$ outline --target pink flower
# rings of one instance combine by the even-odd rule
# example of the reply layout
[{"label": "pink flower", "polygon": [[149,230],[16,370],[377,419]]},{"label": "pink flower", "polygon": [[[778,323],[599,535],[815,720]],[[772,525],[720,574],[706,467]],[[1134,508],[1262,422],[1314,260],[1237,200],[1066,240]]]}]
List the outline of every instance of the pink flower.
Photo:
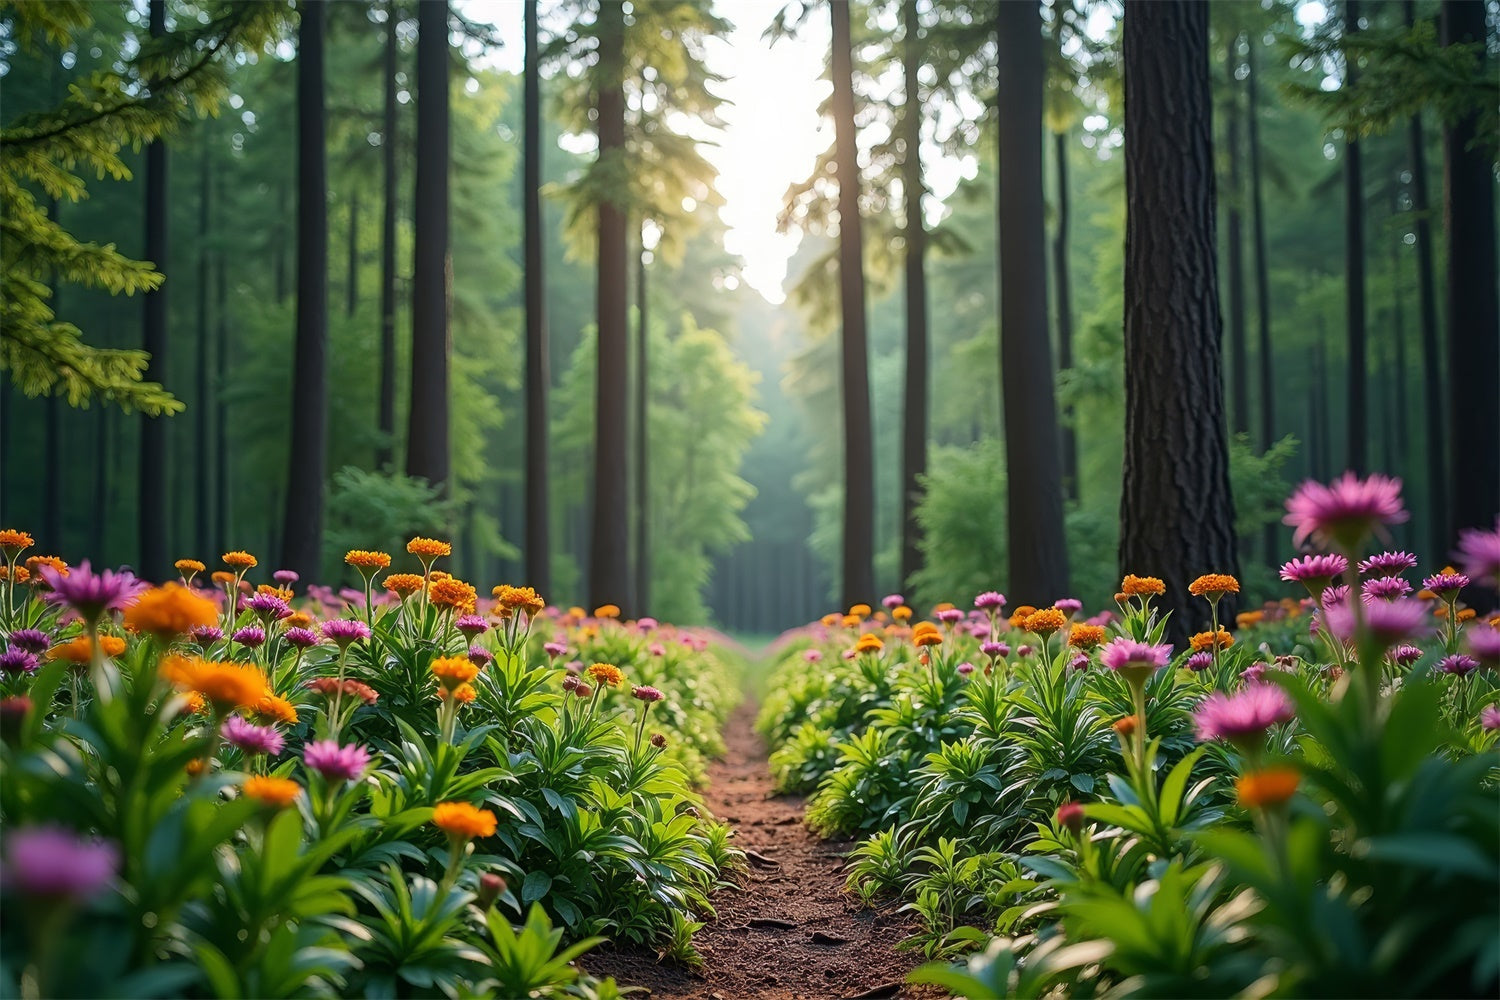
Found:
[{"label": "pink flower", "polygon": [[1500,517],[1497,517],[1495,529],[1491,531],[1476,529],[1467,529],[1461,532],[1456,556],[1468,576],[1490,586],[1500,586]]},{"label": "pink flower", "polygon": [[564,642],[552,641],[544,644],[543,649],[549,658],[555,659],[563,655],[567,652],[567,644]]},{"label": "pink flower", "polygon": [[659,642],[654,642],[649,645],[648,650],[649,654],[656,657],[662,657],[666,655],[666,649],[665,645]]},{"label": "pink flower", "polygon": [[882,606],[888,610],[901,606],[905,604],[905,597],[897,592],[884,597],[881,602]]},{"label": "pink flower", "polygon": [[1059,610],[1070,616],[1080,611],[1083,606],[1080,600],[1072,598],[1063,598],[1055,602],[1053,606]]},{"label": "pink flower", "polygon": [[965,614],[962,610],[955,608],[938,611],[935,617],[942,623],[951,625],[963,620]]},{"label": "pink flower", "polygon": [[363,622],[356,619],[333,619],[323,623],[321,629],[323,636],[327,639],[334,642],[342,649],[356,641],[369,639],[371,635],[369,627]]},{"label": "pink flower", "polygon": [[803,658],[805,662],[812,663],[819,662],[823,657],[822,651],[815,649],[808,649],[803,652]]},{"label": "pink flower", "polygon": [[120,864],[119,851],[113,844],[81,839],[71,832],[56,826],[34,826],[13,829],[5,839],[4,865],[0,872],[0,883],[9,889],[32,896],[81,898],[98,894],[113,878]]},{"label": "pink flower", "polygon": [[267,726],[258,726],[237,715],[230,715],[223,724],[221,732],[226,742],[240,749],[248,755],[263,755],[278,756],[284,748],[284,738],[272,728]]},{"label": "pink flower", "polygon": [[1493,704],[1491,704],[1482,709],[1480,715],[1480,720],[1482,728],[1489,731],[1500,730],[1500,708]]},{"label": "pink flower", "polygon": [[987,611],[994,611],[1004,606],[1007,602],[1003,594],[993,591],[987,591],[976,596],[973,603],[976,609]]},{"label": "pink flower", "polygon": [[1463,677],[1479,668],[1479,662],[1474,658],[1465,654],[1453,654],[1443,657],[1436,665],[1436,669],[1441,672],[1456,676]]},{"label": "pink flower", "polygon": [[1419,647],[1408,644],[1402,644],[1394,649],[1391,655],[1392,659],[1398,666],[1407,667],[1421,659],[1423,652]]},{"label": "pink flower", "polygon": [[1185,665],[1188,669],[1194,672],[1200,672],[1212,666],[1213,662],[1213,656],[1209,651],[1205,650],[1193,653],[1186,660]]},{"label": "pink flower", "polygon": [[287,628],[282,637],[292,646],[301,649],[310,648],[319,644],[320,640],[317,634],[309,629],[297,627]]},{"label": "pink flower", "polygon": [[1443,572],[1426,577],[1423,582],[1423,587],[1434,592],[1443,600],[1449,600],[1470,583],[1470,578],[1465,574],[1450,572]]},{"label": "pink flower", "polygon": [[992,659],[1008,656],[1010,652],[1010,648],[1007,643],[990,641],[982,643],[980,647],[980,652]]},{"label": "pink flower", "polygon": [[[1421,602],[1406,598],[1389,601],[1377,601],[1364,607],[1365,625],[1374,638],[1387,647],[1425,634],[1430,628],[1429,616],[1426,608]],[[1346,642],[1354,641],[1357,622],[1355,611],[1350,602],[1340,602],[1326,608],[1327,625],[1334,635]]]},{"label": "pink flower", "polygon": [[1333,579],[1345,573],[1348,567],[1347,560],[1344,556],[1336,554],[1315,554],[1303,556],[1292,560],[1281,566],[1280,578],[1285,581],[1303,584],[1312,594],[1317,595],[1330,585]]},{"label": "pink flower", "polygon": [[1394,576],[1415,568],[1418,562],[1415,556],[1403,551],[1386,551],[1370,557],[1360,562],[1358,566],[1360,574],[1371,574],[1381,577]]},{"label": "pink flower", "polygon": [[483,617],[476,614],[466,614],[458,617],[454,622],[454,626],[466,637],[471,639],[488,631],[489,626]]},{"label": "pink flower", "polygon": [[340,746],[334,739],[308,743],[304,748],[303,757],[305,767],[318,772],[327,781],[346,781],[358,779],[369,765],[370,755],[364,747],[357,745]]},{"label": "pink flower", "polygon": [[1320,544],[1352,551],[1357,548],[1370,533],[1382,529],[1382,525],[1405,522],[1409,516],[1402,503],[1400,480],[1378,474],[1362,480],[1351,470],[1328,485],[1309,480],[1304,482],[1287,501],[1284,523],[1294,528],[1294,544],[1300,545],[1310,537]]},{"label": "pink flower", "polygon": [[974,672],[975,668],[972,663],[965,661],[957,665],[956,670],[960,676],[967,677]]},{"label": "pink flower", "polygon": [[46,597],[49,602],[65,604],[73,608],[90,626],[108,611],[123,610],[147,585],[128,570],[114,571],[107,569],[95,574],[88,560],[84,560],[66,573],[49,566],[40,567],[39,576],[50,590]]},{"label": "pink flower", "polygon": [[663,692],[651,686],[638,686],[633,688],[632,693],[633,697],[649,704],[662,700],[665,696]]},{"label": "pink flower", "polygon": [[1261,739],[1271,726],[1289,721],[1294,715],[1292,702],[1281,688],[1265,683],[1250,683],[1232,696],[1217,691],[1209,695],[1194,714],[1198,740],[1205,742],[1220,739],[1243,747]]},{"label": "pink flower", "polygon": [[1500,664],[1500,630],[1477,623],[1466,630],[1465,635],[1470,652],[1484,665],[1494,667]]},{"label": "pink flower", "polygon": [[1120,636],[1102,648],[1100,655],[1100,663],[1111,670],[1129,672],[1143,671],[1148,674],[1165,666],[1171,657],[1171,646],[1166,644],[1159,645],[1134,641]]},{"label": "pink flower", "polygon": [[254,649],[264,644],[266,637],[265,629],[258,625],[247,625],[235,631],[230,637],[232,642],[242,645],[250,649]]},{"label": "pink flower", "polygon": [[1405,580],[1397,575],[1389,577],[1380,577],[1368,580],[1362,585],[1362,599],[1368,604],[1378,600],[1391,600],[1410,595],[1412,591],[1411,585]]}]

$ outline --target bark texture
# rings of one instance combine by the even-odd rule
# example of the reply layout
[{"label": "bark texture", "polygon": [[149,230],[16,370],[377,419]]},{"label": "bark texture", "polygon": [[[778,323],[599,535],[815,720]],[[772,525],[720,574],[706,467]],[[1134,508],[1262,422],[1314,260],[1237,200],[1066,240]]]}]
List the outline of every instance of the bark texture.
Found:
[{"label": "bark texture", "polygon": [[[1362,149],[1358,141],[1346,140],[1345,160],[1346,339],[1347,374],[1346,462],[1349,468],[1362,473],[1368,471],[1368,461],[1367,342],[1365,284],[1364,201]],[[1358,32],[1359,8],[1357,0],[1345,0],[1344,27],[1346,36]],[[1351,87],[1357,82],[1358,72],[1354,60],[1347,60],[1345,69],[1347,82]]]},{"label": "bark texture", "polygon": [[548,401],[550,386],[549,341],[545,303],[545,283],[541,197],[541,105],[537,0],[526,0],[524,8],[525,56],[523,91],[523,159],[524,269],[526,332],[525,498],[524,505],[525,543],[525,571],[527,583],[546,596],[550,591],[550,544],[548,444]]},{"label": "bark texture", "polygon": [[920,151],[922,119],[919,71],[921,64],[920,22],[915,3],[902,6],[903,32],[904,109],[902,122],[904,146],[902,179],[905,204],[905,282],[906,346],[903,410],[900,585],[904,588],[922,564],[920,528],[914,515],[921,493],[919,478],[926,473],[928,425],[929,341],[925,257],[927,237],[922,201],[925,189]]},{"label": "bark texture", "polygon": [[382,183],[383,189],[380,282],[380,344],[377,425],[381,435],[381,443],[377,449],[375,463],[377,470],[392,467],[394,457],[396,410],[396,257],[398,206],[398,166],[397,149],[398,109],[396,76],[398,69],[397,27],[399,12],[396,3],[387,3],[387,16],[383,66],[384,100],[382,134]]},{"label": "bark texture", "polygon": [[[169,508],[167,418],[142,416],[138,496],[139,570],[145,578],[156,581],[166,579],[170,565],[168,555]],[[166,144],[159,140],[148,145],[145,154],[145,256],[159,272],[167,273],[169,251],[168,152]],[[144,377],[168,386],[168,293],[165,285],[143,294],[143,348],[150,358]],[[165,34],[165,0],[151,0],[149,7],[149,28],[152,38]]]}]

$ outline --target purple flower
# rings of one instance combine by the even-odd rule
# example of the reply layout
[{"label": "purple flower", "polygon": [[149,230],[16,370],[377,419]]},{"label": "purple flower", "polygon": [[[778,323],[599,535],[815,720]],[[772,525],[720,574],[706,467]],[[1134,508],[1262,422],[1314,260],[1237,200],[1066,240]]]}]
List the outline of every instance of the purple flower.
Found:
[{"label": "purple flower", "polygon": [[1426,577],[1423,581],[1423,587],[1436,593],[1439,597],[1446,600],[1454,596],[1463,588],[1470,584],[1470,577],[1464,574],[1446,571]]},{"label": "purple flower", "polygon": [[235,631],[231,636],[231,641],[252,649],[257,648],[266,642],[266,632],[260,625],[247,625]]},{"label": "purple flower", "polygon": [[1392,600],[1410,595],[1412,588],[1408,582],[1399,576],[1379,577],[1365,581],[1362,587],[1362,599],[1368,604],[1378,600]]},{"label": "purple flower", "polygon": [[333,619],[323,623],[321,629],[323,636],[336,644],[342,649],[354,642],[369,639],[371,635],[369,627],[363,622],[356,619]]},{"label": "purple flower", "polygon": [[567,644],[564,642],[551,641],[544,644],[543,650],[550,658],[555,659],[563,655],[567,652]]},{"label": "purple flower", "polygon": [[1016,650],[1016,655],[1020,658],[1025,658],[1030,656],[1034,650],[1029,644],[1021,644]]},{"label": "purple flower", "polygon": [[1088,655],[1082,652],[1075,653],[1068,664],[1070,668],[1076,670],[1086,670],[1090,661]]},{"label": "purple flower", "polygon": [[1004,606],[1007,602],[1004,595],[995,591],[987,591],[977,595],[973,602],[976,609],[987,611],[995,611]]},{"label": "purple flower", "polygon": [[1465,635],[1470,652],[1483,664],[1492,667],[1500,663],[1500,629],[1482,625],[1477,623],[1466,630]]},{"label": "purple flower", "polygon": [[636,621],[636,626],[639,631],[644,632],[649,632],[657,628],[659,624],[656,619],[649,617],[642,617]]},{"label": "purple flower", "polygon": [[1398,666],[1408,667],[1423,657],[1423,652],[1419,647],[1408,644],[1403,644],[1396,647],[1391,655],[1392,659]]},{"label": "purple flower", "polygon": [[299,649],[306,649],[316,646],[321,641],[317,633],[310,629],[298,627],[290,627],[284,632],[283,637],[291,645]]},{"label": "purple flower", "polygon": [[31,653],[38,654],[46,651],[51,645],[50,636],[45,632],[38,629],[25,628],[16,630],[10,633],[8,641],[11,647],[24,650]]},{"label": "purple flower", "polygon": [[19,647],[12,647],[0,653],[0,673],[9,675],[26,674],[32,674],[37,671],[39,664],[37,655]]},{"label": "purple flower", "polygon": [[1317,595],[1330,585],[1333,579],[1346,572],[1348,566],[1346,557],[1336,554],[1316,554],[1299,557],[1288,562],[1281,567],[1280,576],[1283,581],[1303,584],[1312,594]]},{"label": "purple flower", "polygon": [[1209,651],[1205,650],[1193,653],[1186,660],[1185,665],[1188,669],[1194,672],[1200,672],[1212,666],[1213,662],[1213,656]]},{"label": "purple flower", "polygon": [[1081,601],[1073,598],[1064,598],[1055,602],[1053,606],[1059,610],[1070,616],[1081,610],[1083,605]]},{"label": "purple flower", "polygon": [[663,692],[651,686],[638,686],[633,688],[632,693],[633,697],[644,702],[653,703],[662,700],[665,696]]},{"label": "purple flower", "polygon": [[1215,739],[1220,739],[1243,747],[1260,740],[1271,726],[1289,721],[1294,715],[1292,702],[1281,688],[1265,683],[1250,683],[1232,696],[1217,691],[1209,695],[1194,714],[1198,740],[1205,742]]},{"label": "purple flower", "polygon": [[1007,643],[990,641],[980,644],[980,652],[984,655],[988,656],[992,659],[1000,658],[1009,655],[1010,649]]},{"label": "purple flower", "polygon": [[1322,594],[1322,602],[1326,607],[1330,607],[1347,602],[1350,592],[1349,585],[1342,585],[1329,586]]},{"label": "purple flower", "polygon": [[666,648],[662,643],[654,642],[649,645],[648,650],[649,654],[655,657],[661,657],[666,655]]},{"label": "purple flower", "polygon": [[1165,666],[1171,657],[1171,646],[1167,644],[1154,644],[1139,642],[1119,636],[1105,646],[1100,653],[1100,662],[1107,668],[1130,675],[1143,673],[1147,675]]},{"label": "purple flower", "polygon": [[1287,499],[1284,523],[1294,528],[1294,544],[1300,545],[1310,537],[1324,546],[1353,550],[1373,531],[1380,530],[1383,525],[1407,521],[1408,515],[1401,501],[1401,481],[1376,473],[1362,480],[1350,470],[1327,486],[1308,479]]},{"label": "purple flower", "polygon": [[[1365,626],[1382,646],[1388,647],[1422,635],[1429,631],[1429,616],[1424,604],[1412,599],[1403,598],[1390,601],[1378,601],[1364,607]],[[1348,642],[1354,640],[1357,620],[1354,608],[1346,601],[1326,607],[1327,627],[1341,640]]]},{"label": "purple flower", "polygon": [[1493,704],[1491,704],[1482,709],[1480,715],[1480,720],[1482,728],[1489,731],[1500,730],[1500,708]]},{"label": "purple flower", "polygon": [[284,748],[284,738],[270,726],[258,726],[237,715],[233,715],[225,720],[221,730],[224,739],[230,744],[250,755],[266,754],[272,756],[279,755]]},{"label": "purple flower", "polygon": [[815,649],[808,649],[803,652],[803,658],[805,662],[814,663],[821,661],[823,654],[821,650]]},{"label": "purple flower", "polygon": [[206,648],[222,640],[224,636],[222,629],[215,626],[200,626],[192,627],[190,634],[194,641],[201,647]]},{"label": "purple flower", "polygon": [[296,583],[300,578],[298,573],[291,570],[282,569],[275,571],[272,575],[274,581],[284,586]]},{"label": "purple flower", "polygon": [[0,872],[0,882],[10,889],[34,896],[83,898],[99,893],[113,878],[120,864],[119,850],[111,843],[81,839],[72,832],[56,826],[32,826],[13,830],[5,839],[4,865]]},{"label": "purple flower", "polygon": [[1466,529],[1460,532],[1460,539],[1455,555],[1468,576],[1490,586],[1500,586],[1500,517],[1497,517],[1495,529],[1491,531],[1476,529]]},{"label": "purple flower", "polygon": [[147,585],[128,570],[114,571],[107,569],[95,574],[88,560],[84,560],[65,575],[53,567],[44,566],[39,569],[40,576],[51,590],[47,598],[51,602],[65,604],[73,608],[90,626],[108,611],[123,610]]},{"label": "purple flower", "polygon": [[292,611],[288,603],[277,595],[266,593],[257,593],[245,602],[245,607],[253,612],[264,622],[278,621],[290,616]]},{"label": "purple flower", "polygon": [[1384,577],[1394,576],[1415,568],[1419,562],[1415,556],[1403,551],[1386,551],[1367,558],[1358,564],[1358,570],[1362,574]]},{"label": "purple flower", "polygon": [[881,602],[882,606],[888,610],[890,610],[905,604],[905,597],[897,592],[884,597]]},{"label": "purple flower", "polygon": [[479,645],[471,645],[467,651],[467,656],[471,663],[482,669],[494,661],[495,657],[490,651]]},{"label": "purple flower", "polygon": [[488,631],[489,626],[482,616],[475,614],[466,614],[460,616],[454,621],[454,625],[462,634],[471,639]]},{"label": "purple flower", "polygon": [[1451,654],[1438,661],[1435,668],[1443,673],[1461,677],[1467,676],[1479,667],[1479,661],[1472,657],[1465,654]]},{"label": "purple flower", "polygon": [[358,779],[370,764],[370,754],[364,747],[354,744],[342,746],[332,739],[307,743],[304,749],[303,758],[305,766],[317,772],[327,781],[345,781]]},{"label": "purple flower", "polygon": [[975,667],[972,663],[965,661],[957,665],[956,670],[960,676],[967,677],[974,672]]},{"label": "purple flower", "polygon": [[962,610],[955,608],[942,610],[936,613],[935,617],[941,622],[945,624],[951,625],[963,620],[965,614]]}]

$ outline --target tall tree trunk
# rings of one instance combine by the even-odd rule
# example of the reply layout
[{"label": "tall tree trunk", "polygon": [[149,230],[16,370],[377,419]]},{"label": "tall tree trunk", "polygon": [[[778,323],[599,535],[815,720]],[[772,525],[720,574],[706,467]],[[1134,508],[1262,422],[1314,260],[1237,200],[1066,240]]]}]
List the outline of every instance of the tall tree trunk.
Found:
[{"label": "tall tree trunk", "polygon": [[[1442,391],[1442,356],[1439,340],[1436,285],[1433,260],[1433,244],[1428,186],[1426,149],[1420,115],[1413,115],[1408,124],[1408,154],[1412,179],[1411,188],[1415,226],[1418,279],[1419,328],[1422,359],[1423,404],[1425,437],[1425,475],[1428,503],[1428,532],[1426,538],[1429,558],[1438,559],[1447,549],[1451,537],[1448,526],[1447,475],[1445,419]],[[1415,0],[1405,0],[1405,18],[1408,28],[1415,25]]]},{"label": "tall tree trunk", "polygon": [[398,57],[397,30],[400,10],[394,0],[386,4],[387,15],[383,70],[384,98],[382,133],[382,179],[383,187],[380,292],[380,340],[377,418],[380,440],[375,459],[376,469],[387,469],[393,466],[396,429],[396,344],[397,281],[398,159],[397,141],[398,113],[397,87]]},{"label": "tall tree trunk", "polygon": [[418,4],[416,172],[415,182],[411,381],[408,420],[406,474],[422,478],[446,495],[450,465],[449,440],[449,368],[451,352],[449,317],[451,266],[449,239],[450,96],[449,91],[449,0],[432,0]]},{"label": "tall tree trunk", "polygon": [[643,228],[637,268],[637,340],[635,408],[636,448],[635,487],[635,571],[633,603],[638,615],[649,613],[651,596],[649,447],[650,437],[649,412],[650,385],[649,370],[649,344],[647,258]]},{"label": "tall tree trunk", "polygon": [[[589,597],[593,605],[625,602],[630,584],[628,518],[629,507],[627,418],[628,410],[628,281],[626,220],[624,206],[605,197],[598,204],[596,407],[593,504],[591,521]],[[625,119],[623,88],[625,22],[623,10],[618,4],[603,1],[599,6],[597,129],[600,161],[616,161],[624,157]]]},{"label": "tall tree trunk", "polygon": [[[167,421],[164,417],[142,417],[138,493],[138,524],[141,574],[150,580],[166,579],[168,567],[169,483]],[[168,198],[168,151],[165,142],[158,140],[147,145],[145,156],[145,255],[160,272],[168,272],[169,203]],[[164,286],[143,294],[144,348],[150,359],[146,373],[147,379],[165,383],[168,378],[168,294]],[[165,34],[165,0],[149,0],[149,28],[152,38]]]},{"label": "tall tree trunk", "polygon": [[301,4],[297,58],[297,301],[291,413],[292,436],[286,484],[281,563],[307,580],[320,578],[323,514],[323,496],[327,459],[328,393],[328,241],[325,82],[325,6],[317,3]]},{"label": "tall tree trunk", "polygon": [[[62,532],[62,480],[66,464],[52,459],[63,454],[61,446],[60,421],[61,402],[56,395],[49,394],[43,402],[43,430],[42,453],[49,458],[42,472],[42,517],[40,527],[44,545],[52,551],[64,551]],[[59,204],[57,198],[49,198],[46,215],[54,222],[58,222]],[[61,306],[62,295],[55,288],[50,306],[56,316]],[[55,67],[51,74],[56,84],[57,71]]]},{"label": "tall tree trunk", "polygon": [[[1356,139],[1346,138],[1345,170],[1346,334],[1348,362],[1347,371],[1347,465],[1362,474],[1368,467],[1367,343],[1365,291],[1364,202],[1361,146]],[[1346,37],[1358,33],[1359,7],[1357,0],[1345,0],[1344,29]],[[1356,86],[1358,74],[1355,60],[1346,53],[1345,62],[1346,86]]]},{"label": "tall tree trunk", "polygon": [[[1068,135],[1059,131],[1053,135],[1057,190],[1057,225],[1053,245],[1053,268],[1056,288],[1057,334],[1059,354],[1058,367],[1061,372],[1073,367],[1073,323],[1071,311],[1071,270],[1069,262],[1069,235],[1071,216],[1067,160],[1068,150]],[[1061,455],[1063,483],[1068,498],[1076,502],[1080,497],[1077,439],[1074,410],[1070,403],[1062,408],[1061,433]]]},{"label": "tall tree trunk", "polygon": [[1215,256],[1215,173],[1212,144],[1207,6],[1189,2],[1127,4],[1123,21],[1126,204],[1125,333],[1126,416],[1121,548],[1121,571],[1157,575],[1167,583],[1168,636],[1180,646],[1190,630],[1209,623],[1208,603],[1188,596],[1187,585],[1202,572],[1237,572],[1221,367],[1221,334]]},{"label": "tall tree trunk", "polygon": [[524,0],[525,41],[523,150],[524,266],[526,330],[526,397],[525,480],[525,571],[527,582],[543,594],[550,594],[550,528],[548,446],[548,400],[550,387],[549,342],[546,313],[543,239],[544,225],[541,205],[542,165],[540,60],[538,30],[538,0]]},{"label": "tall tree trunk", "polygon": [[1227,219],[1226,227],[1229,331],[1231,380],[1231,430],[1235,433],[1249,433],[1249,384],[1243,253],[1241,156],[1240,117],[1236,71],[1239,59],[1237,50],[1239,35],[1226,40],[1226,85],[1225,126],[1227,174],[1227,190],[1224,197]]},{"label": "tall tree trunk", "polygon": [[204,131],[200,163],[197,247],[197,273],[195,338],[197,343],[194,411],[195,449],[196,459],[193,474],[195,505],[195,555],[202,560],[211,550],[211,477],[205,463],[209,455],[213,409],[210,400],[210,360],[212,337],[209,325],[210,272],[211,256],[209,247],[212,165],[211,137]]},{"label": "tall tree trunk", "polygon": [[902,181],[905,213],[905,277],[906,345],[903,421],[901,518],[902,540],[899,586],[903,588],[922,565],[920,528],[914,515],[921,493],[920,477],[926,473],[928,422],[929,345],[926,284],[924,262],[927,238],[922,202],[925,189],[920,151],[922,118],[919,73],[922,62],[919,16],[915,3],[902,5],[905,102],[902,119],[904,150]]},{"label": "tall tree trunk", "polygon": [[273,231],[273,257],[274,291],[275,301],[279,305],[285,302],[289,292],[289,282],[286,247],[287,241],[287,220],[290,216],[287,188],[284,182],[278,181],[276,185],[278,221]]},{"label": "tall tree trunk", "polygon": [[[1254,274],[1256,295],[1259,416],[1259,445],[1264,452],[1276,441],[1275,360],[1272,348],[1269,274],[1261,166],[1262,162],[1259,129],[1258,76],[1255,61],[1255,40],[1252,34],[1246,33],[1246,115],[1249,155],[1253,240],[1255,257]],[[1264,557],[1268,565],[1275,565],[1280,555],[1278,527],[1274,521],[1263,528]]]},{"label": "tall tree trunk", "polygon": [[1048,604],[1067,593],[1068,577],[1054,377],[1047,324],[1045,204],[1043,190],[1043,94],[1045,69],[1040,9],[1036,2],[1024,1],[996,5],[999,119],[999,226],[1000,354],[1007,471],[1009,587],[1017,603]]},{"label": "tall tree trunk", "polygon": [[[221,252],[215,255],[214,280],[215,312],[215,407],[214,477],[216,506],[214,540],[215,548],[231,546],[231,521],[232,499],[229,470],[228,410],[224,393],[228,378],[230,348],[228,306],[227,254]],[[219,179],[219,191],[229,190],[221,165]],[[201,555],[205,560],[212,553],[211,549]]]},{"label": "tall tree trunk", "polygon": [[347,241],[347,273],[345,315],[351,317],[355,314],[358,302],[358,279],[359,257],[358,239],[359,199],[357,193],[351,195],[349,214]]},{"label": "tall tree trunk", "polygon": [[860,188],[852,75],[852,45],[849,0],[830,0],[832,96],[835,135],[839,222],[841,328],[841,390],[843,399],[844,479],[841,598],[845,607],[874,597],[873,555],[874,514],[873,439],[869,382],[865,290],[862,253],[862,230],[859,202]]},{"label": "tall tree trunk", "polygon": [[1391,300],[1392,316],[1391,326],[1392,344],[1391,363],[1393,367],[1392,399],[1395,423],[1394,433],[1390,443],[1394,461],[1387,466],[1390,473],[1408,478],[1406,468],[1409,455],[1409,413],[1407,409],[1408,374],[1406,364],[1406,302],[1402,286],[1401,250],[1403,244],[1399,239],[1393,238],[1389,242],[1391,253]]},{"label": "tall tree trunk", "polygon": [[[1492,527],[1500,507],[1500,412],[1494,388],[1500,384],[1500,277],[1497,273],[1497,258],[1493,168],[1490,153],[1479,134],[1479,111],[1473,110],[1461,120],[1444,127],[1444,209],[1448,275],[1446,285],[1446,349],[1449,380],[1447,419],[1452,456],[1448,493],[1450,530]],[[1441,32],[1443,45],[1478,43],[1481,51],[1473,58],[1482,59],[1486,37],[1485,4],[1444,0],[1441,10]]]}]

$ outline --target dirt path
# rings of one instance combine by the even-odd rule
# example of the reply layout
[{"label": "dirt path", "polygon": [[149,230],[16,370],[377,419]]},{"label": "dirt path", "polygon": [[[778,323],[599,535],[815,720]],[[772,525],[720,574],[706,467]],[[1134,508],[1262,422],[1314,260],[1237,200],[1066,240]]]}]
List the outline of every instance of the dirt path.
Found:
[{"label": "dirt path", "polygon": [[697,973],[657,963],[654,953],[603,950],[592,953],[581,962],[594,976],[614,975],[619,983],[648,988],[652,997],[703,1000],[828,1000],[918,995],[903,985],[907,972],[921,962],[920,954],[894,949],[910,931],[910,920],[892,911],[861,910],[843,890],[842,858],[852,843],[820,840],[802,826],[803,799],[772,796],[764,743],[753,730],[755,705],[746,703],[738,708],[726,725],[727,756],[712,767],[706,801],[713,815],[737,827],[736,845],[752,854],[743,891],[725,890],[713,897],[719,918],[697,935],[706,968]]}]

